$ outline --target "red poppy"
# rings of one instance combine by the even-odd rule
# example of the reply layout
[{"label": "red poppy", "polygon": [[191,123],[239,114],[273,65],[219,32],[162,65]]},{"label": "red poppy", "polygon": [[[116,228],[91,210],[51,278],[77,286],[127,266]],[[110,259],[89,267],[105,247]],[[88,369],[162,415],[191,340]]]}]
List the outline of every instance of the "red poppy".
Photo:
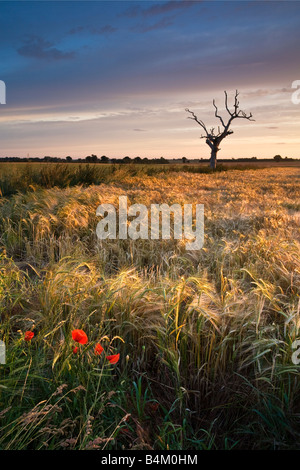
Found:
[{"label": "red poppy", "polygon": [[73,348],[73,354],[76,354],[77,353],[79,348],[77,346]]},{"label": "red poppy", "polygon": [[117,354],[115,355],[107,356],[106,358],[111,364],[115,364],[119,361],[120,355],[121,354]]},{"label": "red poppy", "polygon": [[102,353],[104,349],[100,344],[101,343],[97,343],[94,350],[95,355],[101,355],[101,353]]},{"label": "red poppy", "polygon": [[88,338],[86,334],[83,330],[77,329],[72,331],[72,336],[73,340],[81,344],[85,344],[88,342]]},{"label": "red poppy", "polygon": [[31,340],[34,336],[34,332],[30,331],[26,331],[25,334],[25,338],[24,336],[25,341],[31,341]]}]

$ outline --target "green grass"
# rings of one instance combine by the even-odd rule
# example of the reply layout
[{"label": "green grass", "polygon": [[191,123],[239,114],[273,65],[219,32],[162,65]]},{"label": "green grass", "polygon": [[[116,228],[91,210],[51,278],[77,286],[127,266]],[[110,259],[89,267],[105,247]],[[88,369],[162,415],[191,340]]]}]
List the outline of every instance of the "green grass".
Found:
[{"label": "green grass", "polygon": [[[50,188],[54,187],[63,188],[76,186],[80,185],[84,186],[97,185],[103,183],[117,183],[121,181],[125,178],[149,176],[153,176],[173,172],[185,172],[205,174],[213,173],[207,165],[177,165],[149,164],[145,165],[141,164],[84,164],[48,163],[0,163],[0,194],[4,197],[21,192],[34,191],[40,188]],[[226,171],[226,167],[220,164],[216,171]],[[243,166],[239,169],[245,169]]]}]

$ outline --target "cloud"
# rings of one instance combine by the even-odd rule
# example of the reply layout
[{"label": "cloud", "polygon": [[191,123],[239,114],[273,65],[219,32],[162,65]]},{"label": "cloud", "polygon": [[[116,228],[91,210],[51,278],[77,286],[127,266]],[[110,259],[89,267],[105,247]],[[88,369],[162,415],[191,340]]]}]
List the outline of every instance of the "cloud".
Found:
[{"label": "cloud", "polygon": [[167,2],[162,3],[153,5],[150,7],[144,9],[139,6],[134,5],[130,7],[118,16],[125,16],[129,18],[135,18],[141,16],[146,17],[150,17],[167,13],[177,12],[183,9],[188,8],[194,5],[195,3],[194,1],[184,0],[175,0],[177,1],[172,0]]},{"label": "cloud", "polygon": [[280,94],[285,93],[291,93],[291,89],[287,88],[280,88],[272,89],[274,88],[271,88],[267,89],[257,89],[249,91],[245,93],[244,94],[245,97],[264,97],[264,96]]},{"label": "cloud", "polygon": [[154,5],[142,11],[143,16],[149,16],[162,14],[180,10],[184,8],[187,8],[192,6],[195,2],[187,0],[181,0],[177,1],[169,1],[165,3],[156,5]]},{"label": "cloud", "polygon": [[85,29],[85,27],[81,26],[76,26],[78,27],[74,27],[70,30],[69,30],[68,34],[76,34],[84,31]]},{"label": "cloud", "polygon": [[79,26],[72,28],[69,32],[69,34],[76,34],[87,31],[88,32],[92,34],[99,35],[114,33],[118,29],[109,24],[105,24],[107,25],[100,27],[83,26]]},{"label": "cloud", "polygon": [[101,34],[112,33],[118,30],[118,29],[108,24],[98,29],[94,29],[95,34]]},{"label": "cloud", "polygon": [[244,94],[245,97],[261,97],[266,96],[270,94],[274,93],[274,90],[262,89],[255,89],[257,90],[252,90],[245,93]]},{"label": "cloud", "polygon": [[133,30],[133,31],[145,33],[150,31],[162,29],[172,25],[173,23],[170,19],[166,18],[163,18],[163,19],[151,25],[146,26],[141,24],[131,29]]},{"label": "cloud", "polygon": [[124,17],[133,18],[138,17],[141,13],[141,7],[135,5],[130,7],[123,12],[118,15],[120,17]]},{"label": "cloud", "polygon": [[35,58],[40,59],[60,60],[63,59],[70,59],[74,57],[74,52],[64,52],[56,48],[53,43],[49,42],[38,36],[32,35],[25,40],[25,44],[16,51],[22,56]]}]

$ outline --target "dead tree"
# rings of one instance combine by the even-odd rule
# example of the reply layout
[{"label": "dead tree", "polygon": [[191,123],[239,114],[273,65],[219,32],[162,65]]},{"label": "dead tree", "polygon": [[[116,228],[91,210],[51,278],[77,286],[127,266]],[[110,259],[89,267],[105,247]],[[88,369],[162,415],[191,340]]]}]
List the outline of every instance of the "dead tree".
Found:
[{"label": "dead tree", "polygon": [[199,138],[206,138],[206,144],[208,144],[211,150],[210,165],[211,169],[216,169],[217,159],[217,155],[220,150],[220,144],[222,140],[234,132],[229,128],[233,120],[239,118],[245,119],[253,121],[251,112],[248,116],[244,111],[239,109],[238,93],[237,89],[235,94],[234,109],[232,112],[228,106],[228,98],[226,90],[225,93],[225,107],[230,117],[226,124],[224,119],[218,114],[218,109],[215,103],[215,100],[213,100],[213,105],[215,109],[215,116],[221,121],[222,129],[218,125],[218,132],[219,133],[215,134],[215,128],[211,128],[209,132],[203,122],[204,121],[199,120],[195,114],[187,108],[185,110],[193,116],[188,118],[195,120],[204,130],[206,133]]}]

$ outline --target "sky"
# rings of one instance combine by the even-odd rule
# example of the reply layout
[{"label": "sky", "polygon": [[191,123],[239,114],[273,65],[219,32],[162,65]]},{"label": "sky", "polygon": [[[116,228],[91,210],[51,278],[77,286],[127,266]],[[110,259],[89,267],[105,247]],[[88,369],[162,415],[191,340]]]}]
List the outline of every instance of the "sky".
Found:
[{"label": "sky", "polygon": [[300,158],[300,104],[294,103],[292,83],[300,79],[300,1],[193,1],[183,0],[161,1],[87,1],[0,1],[0,79],[6,84],[6,104],[0,104],[0,157],[41,157],[45,156],[82,158],[92,154],[114,158],[133,157],[164,158],[209,158],[210,150],[201,136],[203,131],[184,109],[189,108],[210,128],[219,126],[220,122],[214,115],[213,98],[225,121],[229,116],[224,105],[224,90],[228,93],[229,105],[233,105],[235,90],[239,91],[240,108],[247,113],[251,112],[255,121],[238,119],[232,123],[233,133],[222,142],[219,158],[255,157],[260,158],[272,158],[277,155]]}]

